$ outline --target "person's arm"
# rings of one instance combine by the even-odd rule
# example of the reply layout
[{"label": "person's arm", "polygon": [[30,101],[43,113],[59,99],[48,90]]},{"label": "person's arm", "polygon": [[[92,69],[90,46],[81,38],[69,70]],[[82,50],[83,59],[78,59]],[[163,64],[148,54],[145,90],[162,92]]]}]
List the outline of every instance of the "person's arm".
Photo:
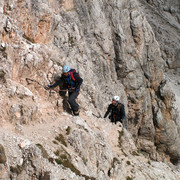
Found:
[{"label": "person's arm", "polygon": [[80,89],[81,83],[82,85],[83,80],[79,75],[78,73],[75,73],[73,74],[75,79],[77,82],[77,84],[75,88],[77,88],[75,89],[79,91]]},{"label": "person's arm", "polygon": [[107,110],[104,116],[104,118],[106,118],[110,112],[111,110],[111,105],[109,105]]},{"label": "person's arm", "polygon": [[53,84],[52,85],[48,85],[49,88],[54,88],[61,84],[63,81],[62,76],[60,79]]}]

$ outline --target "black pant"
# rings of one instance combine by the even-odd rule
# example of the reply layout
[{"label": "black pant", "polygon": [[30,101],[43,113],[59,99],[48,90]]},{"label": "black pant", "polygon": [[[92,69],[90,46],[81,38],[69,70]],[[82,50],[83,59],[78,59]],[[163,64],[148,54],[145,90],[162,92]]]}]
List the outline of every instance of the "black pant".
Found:
[{"label": "black pant", "polygon": [[120,116],[116,116],[112,114],[109,116],[109,118],[111,121],[112,122],[117,123],[115,122],[119,122],[118,121],[122,123],[122,120]]},{"label": "black pant", "polygon": [[79,107],[79,106],[76,101],[75,101],[77,97],[79,94],[79,92],[68,92],[69,96],[68,101],[70,105],[72,110],[74,111],[78,111]]}]

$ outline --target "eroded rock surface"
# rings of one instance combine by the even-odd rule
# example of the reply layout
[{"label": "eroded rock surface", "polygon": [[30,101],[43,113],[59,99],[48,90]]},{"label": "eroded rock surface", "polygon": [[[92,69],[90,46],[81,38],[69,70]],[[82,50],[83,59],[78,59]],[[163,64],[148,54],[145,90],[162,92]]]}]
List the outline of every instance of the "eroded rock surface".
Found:
[{"label": "eroded rock surface", "polygon": [[[3,127],[1,133],[2,138],[0,143],[5,147],[7,158],[7,164],[0,165],[2,178],[8,179],[11,175],[11,179],[28,179],[32,176],[37,179],[55,179],[59,178],[72,179],[110,179],[125,179],[129,178],[140,179],[179,179],[178,171],[173,171],[165,164],[178,169],[180,161],[180,108],[180,88],[178,64],[179,58],[179,23],[178,19],[179,11],[179,2],[161,1],[135,1],[101,0],[97,1],[81,0],[52,1],[42,0],[35,1],[3,0],[0,3],[0,87],[1,99],[0,122]],[[64,113],[62,106],[64,100],[54,91],[48,92],[43,87],[53,81],[54,74],[61,74],[63,64],[68,64],[79,72],[84,81],[78,100],[81,107],[81,117],[76,119]],[[110,102],[113,95],[119,95],[125,107],[129,125],[128,132],[117,125],[113,125],[107,120],[101,118]],[[54,123],[49,130],[46,126],[47,133],[37,126],[44,126],[52,122]],[[65,136],[65,144],[59,146],[57,140]],[[71,127],[71,133],[66,135],[67,126]],[[137,155],[143,151],[147,157]],[[9,130],[6,136],[4,130]],[[54,137],[58,137],[55,144]],[[46,150],[49,157],[45,155]],[[125,139],[121,141],[121,136]],[[65,178],[62,174],[67,174]],[[42,151],[45,153],[41,156]]]}]

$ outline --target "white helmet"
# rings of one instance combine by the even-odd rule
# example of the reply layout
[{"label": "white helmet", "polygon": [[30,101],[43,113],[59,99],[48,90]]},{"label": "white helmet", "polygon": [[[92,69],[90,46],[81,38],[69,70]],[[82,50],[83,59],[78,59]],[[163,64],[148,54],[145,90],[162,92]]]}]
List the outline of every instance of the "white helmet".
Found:
[{"label": "white helmet", "polygon": [[63,68],[63,73],[66,73],[70,71],[70,69],[69,65],[65,65]]},{"label": "white helmet", "polygon": [[117,102],[120,100],[119,96],[114,96],[113,99],[114,100]]}]

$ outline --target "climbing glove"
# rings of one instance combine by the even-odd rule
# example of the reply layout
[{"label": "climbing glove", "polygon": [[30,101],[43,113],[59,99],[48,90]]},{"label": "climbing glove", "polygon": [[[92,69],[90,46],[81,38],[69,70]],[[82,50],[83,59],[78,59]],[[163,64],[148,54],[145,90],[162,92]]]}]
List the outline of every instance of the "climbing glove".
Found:
[{"label": "climbing glove", "polygon": [[51,85],[48,85],[45,87],[43,87],[47,90],[51,88]]}]

